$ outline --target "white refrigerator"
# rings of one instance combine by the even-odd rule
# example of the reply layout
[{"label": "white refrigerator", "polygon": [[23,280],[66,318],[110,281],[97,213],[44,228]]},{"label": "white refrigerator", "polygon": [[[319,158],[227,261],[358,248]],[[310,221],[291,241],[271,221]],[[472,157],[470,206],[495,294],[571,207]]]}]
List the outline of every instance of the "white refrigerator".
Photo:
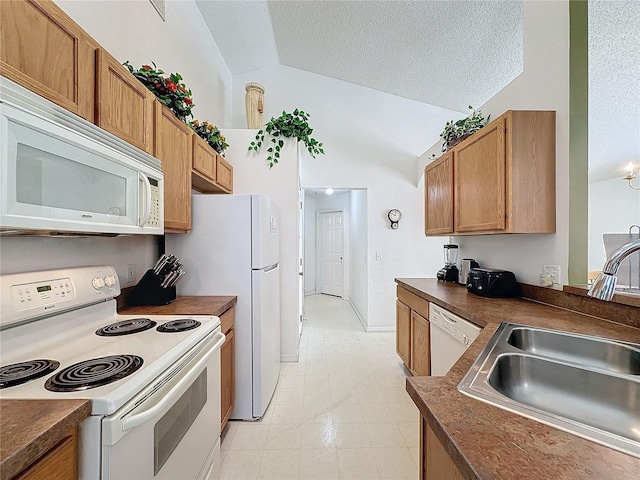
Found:
[{"label": "white refrigerator", "polygon": [[178,256],[184,265],[183,269],[187,272],[178,286],[178,295],[237,295],[235,318],[235,407],[230,418],[242,420],[255,420],[263,416],[274,394],[280,371],[280,284],[279,261],[279,215],[277,206],[264,195],[192,195],[192,232],[185,235],[166,235],[166,252]]}]

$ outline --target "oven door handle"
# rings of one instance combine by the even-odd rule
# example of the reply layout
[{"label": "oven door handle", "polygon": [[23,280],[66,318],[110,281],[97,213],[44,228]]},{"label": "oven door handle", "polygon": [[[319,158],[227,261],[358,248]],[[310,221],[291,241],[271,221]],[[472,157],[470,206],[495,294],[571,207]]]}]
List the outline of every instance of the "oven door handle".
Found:
[{"label": "oven door handle", "polygon": [[219,332],[215,335],[218,339],[211,349],[193,366],[190,369],[193,373],[184,377],[174,385],[174,387],[156,404],[152,407],[139,413],[123,419],[122,426],[123,433],[129,431],[153,418],[167,406],[175,402],[177,394],[184,387],[193,381],[194,377],[198,374],[197,371],[208,362],[209,358],[222,346],[226,339],[223,333]]}]

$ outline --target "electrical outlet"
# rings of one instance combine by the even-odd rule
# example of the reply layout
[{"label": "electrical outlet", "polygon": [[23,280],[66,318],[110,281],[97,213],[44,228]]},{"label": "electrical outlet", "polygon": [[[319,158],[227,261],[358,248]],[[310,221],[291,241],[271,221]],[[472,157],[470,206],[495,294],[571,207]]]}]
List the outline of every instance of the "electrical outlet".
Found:
[{"label": "electrical outlet", "polygon": [[127,283],[131,283],[135,282],[135,277],[136,279],[135,272],[135,265],[133,264],[128,264],[127,267]]},{"label": "electrical outlet", "polygon": [[560,265],[544,265],[543,270],[544,268],[544,273],[548,275],[552,278],[553,282],[553,284],[560,284]]}]

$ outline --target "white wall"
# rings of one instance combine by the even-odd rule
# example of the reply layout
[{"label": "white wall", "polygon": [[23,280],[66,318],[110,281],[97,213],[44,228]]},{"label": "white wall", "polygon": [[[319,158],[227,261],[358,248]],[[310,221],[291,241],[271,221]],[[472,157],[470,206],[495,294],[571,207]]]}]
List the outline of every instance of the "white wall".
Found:
[{"label": "white wall", "polygon": [[222,131],[230,146],[226,153],[226,158],[234,167],[234,194],[260,193],[269,197],[278,205],[280,213],[280,255],[281,319],[281,361],[298,361],[299,330],[298,303],[298,270],[299,176],[299,162],[297,146],[294,141],[286,141],[281,153],[281,160],[274,168],[269,169],[266,159],[267,154],[263,151],[256,153],[247,153],[247,148],[257,131],[243,129]]},{"label": "white wall", "polygon": [[[265,86],[265,119],[277,116],[284,110],[290,111],[297,107],[311,113],[310,124],[314,129],[312,136],[323,143],[326,154],[314,159],[303,152],[302,169],[302,187],[367,188],[368,257],[366,261],[368,274],[367,295],[359,298],[368,298],[367,329],[372,330],[393,330],[395,326],[395,277],[433,277],[441,264],[441,247],[444,239],[425,238],[423,230],[423,193],[416,180],[416,158],[437,139],[444,123],[456,113],[322,76],[282,66],[278,66],[233,77],[233,125],[241,127],[245,125],[244,98],[244,84],[254,80]],[[391,230],[386,214],[393,208],[401,209],[403,216],[398,230]],[[382,261],[375,261],[376,251],[382,255]]]},{"label": "white wall", "polygon": [[312,196],[306,196],[304,200],[304,230],[303,234],[304,242],[304,290],[305,295],[316,294],[316,267],[315,263],[316,241],[316,220],[315,216],[316,206],[316,198]]},{"label": "white wall", "polygon": [[[4,274],[80,266],[105,264],[114,266],[118,274],[121,287],[134,285],[155,262],[157,258],[156,237],[144,236],[104,237],[76,238],[57,238],[35,237],[8,238],[4,237],[0,239],[0,274]],[[136,282],[127,283],[127,264],[135,264]]]},{"label": "white wall", "polygon": [[[167,22],[163,22],[148,1],[87,1],[57,0],[57,4],[77,23],[99,43],[120,61],[130,60],[135,67],[153,61],[167,72],[176,71],[182,74],[188,87],[192,90],[196,104],[194,111],[199,118],[208,119],[222,125],[231,123],[231,75],[194,1],[166,2]],[[158,253],[157,238],[149,236],[132,236],[113,238],[1,238],[0,243],[0,273],[7,273],[96,264],[110,264],[116,266],[122,286],[134,285],[154,263]],[[127,264],[135,264],[136,281],[127,285],[126,281]]]},{"label": "white wall", "polygon": [[[629,188],[628,183],[621,178],[615,178],[589,184],[589,204],[588,211],[589,251],[588,271],[602,270],[606,259],[602,236],[603,233],[627,233],[632,225],[640,225],[640,192]],[[634,257],[640,256],[639,252],[633,255]],[[635,234],[638,229],[634,229]]]},{"label": "white wall", "polygon": [[[555,110],[557,126],[556,146],[556,234],[466,236],[452,237],[452,242],[460,246],[459,258],[468,257],[477,259],[481,266],[506,269],[514,272],[519,281],[537,285],[545,263],[561,265],[561,284],[567,284],[569,232],[569,2],[541,2],[533,0],[525,0],[523,4],[524,54],[524,72],[481,107],[483,114],[496,118],[508,109]],[[440,154],[440,145],[436,144],[420,157],[418,171],[426,164],[431,153]]]},{"label": "white wall", "polygon": [[368,322],[367,292],[368,288],[367,275],[367,261],[368,257],[367,242],[367,190],[351,190],[350,195],[350,270],[351,274],[350,283],[350,300],[353,307],[364,326],[366,329]]},{"label": "white wall", "polygon": [[187,87],[192,91],[194,102],[194,118],[211,121],[220,127],[229,126],[231,122],[232,76],[194,0],[167,1],[164,22],[148,0],[96,1],[54,0],[64,11],[103,47],[121,63],[127,60],[136,68],[153,62],[168,74],[176,72],[181,74]]}]

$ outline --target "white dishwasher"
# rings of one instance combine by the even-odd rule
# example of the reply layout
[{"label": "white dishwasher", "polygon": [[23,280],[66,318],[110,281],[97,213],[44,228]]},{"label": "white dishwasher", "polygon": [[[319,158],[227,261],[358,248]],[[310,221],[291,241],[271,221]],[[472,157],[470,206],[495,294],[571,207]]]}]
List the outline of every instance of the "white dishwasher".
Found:
[{"label": "white dishwasher", "polygon": [[432,376],[444,376],[463,354],[479,334],[482,329],[476,325],[430,302],[429,311],[430,332],[431,372]]}]

